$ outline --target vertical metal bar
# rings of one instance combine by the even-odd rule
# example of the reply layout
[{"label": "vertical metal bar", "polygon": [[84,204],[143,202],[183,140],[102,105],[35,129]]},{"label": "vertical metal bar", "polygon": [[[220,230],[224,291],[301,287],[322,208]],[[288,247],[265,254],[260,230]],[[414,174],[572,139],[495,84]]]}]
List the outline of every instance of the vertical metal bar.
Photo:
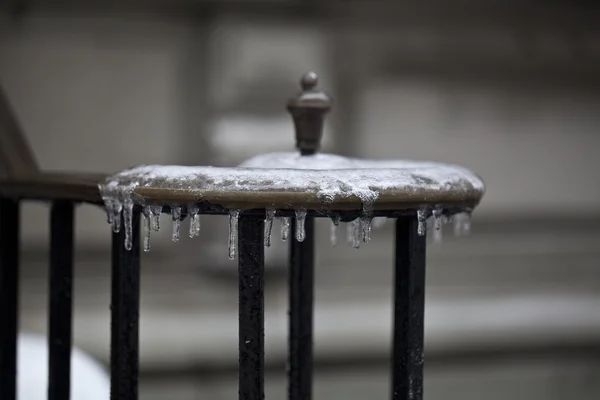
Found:
[{"label": "vertical metal bar", "polygon": [[293,221],[291,226],[290,257],[289,284],[289,338],[288,355],[289,359],[288,382],[288,400],[310,400],[312,396],[313,342],[313,303],[314,281],[314,218],[307,217],[305,221],[305,240],[301,242],[296,241],[294,234],[297,222]]},{"label": "vertical metal bar", "polygon": [[49,295],[49,361],[48,400],[70,400],[70,382],[72,331],[72,290],[73,268],[73,232],[74,210],[73,204],[69,202],[57,202],[52,205],[51,212],[51,233]]},{"label": "vertical metal bar", "polygon": [[239,238],[238,242],[239,254],[239,359],[239,400],[264,400],[264,257],[263,230],[264,222],[262,217],[241,215],[239,221]]},{"label": "vertical metal bar", "polygon": [[18,300],[19,239],[20,232],[19,209],[19,201],[6,198],[0,198],[0,400],[16,400],[17,359]]},{"label": "vertical metal bar", "polygon": [[425,262],[426,237],[417,235],[418,223],[416,216],[411,218],[399,218],[396,222],[395,255],[395,286],[393,347],[392,400],[423,400],[423,367],[424,355],[423,348],[424,326]]},{"label": "vertical metal bar", "polygon": [[128,251],[124,246],[125,239],[124,224],[122,220],[120,232],[112,235],[112,279],[111,314],[111,400],[138,400],[139,360],[139,313],[140,279],[140,214],[137,209],[133,212],[132,227],[132,249]]}]

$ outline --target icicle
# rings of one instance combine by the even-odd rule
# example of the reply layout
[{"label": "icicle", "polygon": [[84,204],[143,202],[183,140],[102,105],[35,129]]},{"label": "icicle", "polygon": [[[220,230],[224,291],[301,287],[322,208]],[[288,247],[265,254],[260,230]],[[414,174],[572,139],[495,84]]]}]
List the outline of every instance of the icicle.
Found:
[{"label": "icicle", "polygon": [[105,196],[103,196],[102,199],[104,203],[105,207],[105,210],[107,214],[107,220],[108,224],[112,225],[113,223],[113,204],[114,202],[111,197]]},{"label": "icicle", "polygon": [[362,230],[362,241],[365,243],[369,243],[371,239],[372,224],[373,216],[373,208],[374,200],[372,201],[363,201],[363,211],[359,221],[359,226]]},{"label": "icicle", "polygon": [[427,209],[423,208],[418,210],[417,209],[418,229],[418,235],[421,236],[425,235],[427,231]]},{"label": "icicle", "polygon": [[456,236],[464,235],[468,235],[470,232],[471,219],[471,215],[470,210],[456,215],[454,219],[454,232]]},{"label": "icicle", "polygon": [[264,246],[266,247],[270,247],[271,243],[271,238],[273,222],[275,216],[276,210],[274,209],[267,209],[265,212],[264,235]]},{"label": "icicle", "polygon": [[468,212],[464,214],[463,227],[463,232],[465,235],[469,235],[471,230],[471,214],[472,213]]},{"label": "icicle", "polygon": [[331,245],[333,246],[337,245],[337,227],[339,226],[340,220],[340,216],[337,214],[331,216],[331,220],[330,237]]},{"label": "icicle", "polygon": [[149,206],[144,206],[142,214],[143,216],[143,248],[145,252],[149,252],[150,250],[151,227],[151,210]]},{"label": "icicle", "polygon": [[362,237],[361,224],[361,218],[356,218],[356,219],[346,224],[347,228],[347,241],[352,244],[353,248],[360,248],[360,242]]},{"label": "icicle", "polygon": [[236,251],[238,234],[238,225],[240,210],[229,210],[229,242],[228,240],[229,259],[231,260],[235,259],[236,255]]},{"label": "icicle", "polygon": [[151,221],[151,226],[152,230],[158,232],[160,229],[160,218],[162,211],[162,206],[152,205],[151,207],[150,205],[151,217],[150,215]]},{"label": "icicle", "polygon": [[387,222],[387,218],[385,217],[374,217],[372,221],[372,225],[373,229],[379,229],[383,228],[386,224]]},{"label": "icicle", "polygon": [[111,213],[112,217],[112,229],[114,233],[119,233],[121,228],[121,213],[123,209],[123,204],[117,200],[115,200],[112,204],[112,209]]},{"label": "icicle", "polygon": [[442,215],[443,209],[439,207],[437,207],[432,210],[432,214],[434,221],[434,229],[437,231],[441,230],[442,224]]},{"label": "icicle", "polygon": [[336,246],[337,244],[337,225],[336,225],[333,223],[331,223],[330,228],[330,241],[332,246]]},{"label": "icicle", "polygon": [[442,232],[443,212],[443,208],[438,206],[432,210],[432,218],[433,220],[432,224],[433,238],[434,242],[438,243],[442,241],[443,231]]},{"label": "icicle", "polygon": [[283,217],[281,220],[281,239],[285,241],[289,238],[290,224],[291,222],[289,217]]},{"label": "icicle", "polygon": [[189,234],[190,238],[196,237],[200,235],[201,225],[201,221],[200,214],[198,213],[194,213],[190,218],[190,230]]},{"label": "icicle", "polygon": [[123,208],[123,219],[125,231],[125,241],[124,245],[126,250],[132,250],[132,225],[133,211],[134,205],[132,199],[128,198],[125,201]]},{"label": "icicle", "polygon": [[368,216],[362,216],[360,220],[360,224],[362,227],[362,239],[364,243],[368,243],[371,241],[372,221],[372,217]]},{"label": "icicle", "polygon": [[295,233],[296,239],[299,243],[300,242],[304,241],[306,232],[305,231],[305,222],[307,213],[307,209],[300,209],[295,211],[296,223],[295,229],[296,231]]},{"label": "icicle", "polygon": [[187,206],[188,213],[190,216],[189,237],[192,238],[199,236],[201,227],[200,216],[199,211],[199,207],[193,205]]},{"label": "icicle", "polygon": [[179,241],[180,237],[181,213],[181,207],[177,206],[171,206],[171,212],[173,225],[172,236],[172,240],[175,242]]},{"label": "icicle", "polygon": [[358,249],[360,247],[361,237],[361,220],[360,218],[356,218],[351,224],[352,224],[352,243],[353,247]]},{"label": "icicle", "polygon": [[456,214],[454,217],[454,235],[456,236],[460,236],[462,232],[462,226],[461,222],[462,218],[461,214]]}]

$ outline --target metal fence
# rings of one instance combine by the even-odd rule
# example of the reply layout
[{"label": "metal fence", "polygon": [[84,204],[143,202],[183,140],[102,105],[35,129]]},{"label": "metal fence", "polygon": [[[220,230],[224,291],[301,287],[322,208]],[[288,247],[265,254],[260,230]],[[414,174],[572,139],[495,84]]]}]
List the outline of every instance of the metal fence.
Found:
[{"label": "metal fence", "polygon": [[[36,170],[22,173],[22,169],[12,170],[19,160],[33,158],[11,113],[5,112],[0,137],[2,150],[25,155],[4,166],[0,186],[0,326],[0,400],[16,400],[20,223],[19,212],[21,202],[31,200],[48,202],[51,207],[50,227],[49,330],[48,343],[49,353],[48,400],[68,400],[70,396],[73,292],[74,208],[77,203],[84,202],[103,206],[97,184],[103,180],[102,176],[60,175],[43,173]],[[371,216],[393,218],[396,222],[394,299],[391,396],[393,400],[417,400],[422,398],[423,376],[423,340],[425,261],[425,236],[419,233],[420,220],[416,209],[400,210],[375,210]],[[138,398],[139,362],[140,266],[140,222],[142,210],[137,206],[133,209],[131,251],[125,248],[125,228],[112,235],[111,334],[110,368],[112,400],[134,400]],[[254,209],[240,212],[238,226],[239,302],[239,400],[262,400],[264,395],[264,227],[267,209]],[[362,211],[330,210],[326,213],[318,210],[308,210],[305,222],[305,237],[302,242],[291,234],[289,254],[289,313],[288,398],[292,400],[308,400],[312,397],[313,367],[313,315],[315,218],[329,217],[333,211],[343,223],[362,217]],[[296,124],[298,144],[302,154],[313,154],[319,146],[324,109],[308,111],[300,103],[298,110],[291,109]],[[201,202],[195,205],[201,214],[228,214],[228,209]],[[280,209],[276,214],[282,217],[293,217],[293,211]],[[169,207],[164,207],[161,212],[170,213]],[[9,110],[5,101],[0,109]],[[188,212],[184,207],[181,218]],[[292,218],[292,232],[296,221]]]},{"label": "metal fence", "polygon": [[[396,219],[393,352],[392,395],[393,400],[420,398],[422,390],[425,257],[425,236],[417,235],[418,223],[416,214],[396,217],[395,211],[377,214]],[[264,399],[264,230],[265,210],[253,210],[241,213],[238,228],[239,298],[239,398],[247,400]],[[111,329],[111,399],[138,399],[139,351],[140,237],[140,210],[135,208],[133,216],[132,248],[129,252],[124,246],[125,229],[112,235]],[[49,373],[48,400],[68,400],[70,392],[70,356],[72,340],[72,294],[74,233],[74,202],[56,201],[51,204],[50,230],[51,238],[49,291]],[[300,242],[294,237],[290,240],[289,265],[289,400],[305,400],[311,398],[313,367],[312,349],[314,268],[314,219],[327,216],[317,212],[310,212],[305,221],[306,240]],[[0,201],[0,274],[0,399],[16,399],[16,359],[18,324],[19,216],[20,200],[3,197]],[[356,212],[340,211],[341,221],[351,221],[357,217]],[[200,213],[218,214],[215,208],[201,205]]]}]

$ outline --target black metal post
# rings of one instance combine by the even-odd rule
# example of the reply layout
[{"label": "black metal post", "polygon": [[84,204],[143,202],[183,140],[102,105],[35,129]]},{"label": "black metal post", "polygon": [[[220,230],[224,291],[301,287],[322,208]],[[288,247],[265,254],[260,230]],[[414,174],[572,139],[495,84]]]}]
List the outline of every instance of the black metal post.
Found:
[{"label": "black metal post", "polygon": [[19,239],[20,231],[19,208],[19,201],[6,198],[0,198],[0,400],[16,400],[17,359],[18,300]]},{"label": "black metal post", "polygon": [[138,400],[139,360],[139,314],[140,280],[140,213],[136,209],[133,213],[132,228],[132,250],[126,250],[124,246],[125,239],[124,224],[122,220],[120,232],[112,235],[112,280],[111,315],[111,400]]},{"label": "black metal post", "polygon": [[72,291],[73,269],[73,234],[74,208],[71,202],[57,202],[52,205],[50,222],[51,228],[49,303],[49,361],[48,400],[70,400],[70,383],[72,331]]},{"label": "black metal post", "polygon": [[423,369],[424,355],[423,348],[424,326],[425,262],[426,237],[417,235],[418,223],[416,216],[411,218],[399,218],[396,222],[395,255],[395,285],[393,349],[392,400],[423,400]]},{"label": "black metal post", "polygon": [[294,219],[291,226],[290,257],[289,282],[289,346],[288,351],[289,362],[288,400],[310,400],[312,396],[313,350],[313,303],[314,281],[314,218],[308,216],[305,221],[305,240],[299,243],[295,238],[296,223]]},{"label": "black metal post", "polygon": [[264,216],[247,216],[241,215],[239,221],[238,229],[239,235],[238,245],[239,251],[238,259],[239,271],[239,400],[264,400],[264,246],[263,242],[264,232]]}]

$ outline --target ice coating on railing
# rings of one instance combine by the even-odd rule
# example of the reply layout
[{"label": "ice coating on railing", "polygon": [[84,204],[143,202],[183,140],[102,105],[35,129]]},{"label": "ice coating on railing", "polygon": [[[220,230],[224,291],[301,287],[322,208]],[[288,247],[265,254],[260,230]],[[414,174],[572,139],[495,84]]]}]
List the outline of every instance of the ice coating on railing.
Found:
[{"label": "ice coating on railing", "polygon": [[277,169],[316,170],[331,170],[386,169],[417,170],[432,170],[442,180],[441,175],[460,173],[463,179],[469,180],[474,187],[480,189],[484,189],[484,183],[476,174],[465,168],[457,165],[413,160],[382,160],[354,158],[331,154],[321,153],[313,155],[302,155],[292,152],[278,152],[274,153],[267,153],[253,157],[243,162],[238,166],[244,168]]},{"label": "ice coating on railing", "polygon": [[[314,193],[322,204],[333,204],[336,200],[351,197],[360,199],[363,207],[362,214],[349,224],[349,240],[357,249],[361,242],[370,242],[374,207],[382,191],[388,190],[409,193],[449,191],[460,194],[483,194],[484,185],[481,179],[470,171],[459,166],[426,162],[395,160],[363,160],[327,154],[301,156],[296,153],[271,153],[252,158],[235,168],[168,166],[142,166],[123,171],[107,179],[106,183],[99,186],[107,211],[109,222],[116,233],[120,230],[122,217],[125,230],[125,248],[131,248],[131,219],[134,206],[144,206],[144,250],[149,250],[150,230],[159,230],[159,220],[163,205],[145,204],[144,198],[135,194],[137,188],[184,190],[201,201],[207,193],[245,193],[252,192],[275,193]],[[170,207],[173,223],[173,241],[179,240],[179,229],[183,208],[190,216],[190,237],[199,235],[200,210],[197,204],[163,204]],[[441,238],[441,220],[452,216],[443,215],[444,209],[440,206],[428,206],[418,207],[419,235],[426,234],[426,220],[431,216],[434,220],[434,236]],[[466,234],[469,228],[470,205],[465,205],[464,209],[454,207],[453,212],[466,212],[465,216],[455,219],[455,233]],[[296,227],[294,234],[297,240],[304,240],[303,226],[308,210],[299,206],[295,211]],[[265,245],[270,246],[272,223],[277,209],[272,208],[266,211],[265,226]],[[285,240],[289,237],[290,217],[282,217],[281,239]],[[230,214],[231,224],[236,223],[240,210],[233,210]],[[235,243],[230,243],[230,257],[235,255]],[[332,230],[332,244],[336,241]]]},{"label": "ice coating on railing", "polygon": [[[160,166],[146,165],[123,171],[109,178],[107,184],[100,186],[105,198],[123,197],[131,194],[136,187],[145,187],[169,189],[184,189],[196,194],[201,198],[203,193],[214,190],[235,192],[280,191],[287,190],[313,192],[324,202],[332,202],[337,198],[355,196],[367,203],[376,201],[380,190],[395,189],[408,191],[422,189],[437,190],[447,188],[477,191],[483,192],[484,186],[480,178],[471,172],[459,166],[413,161],[361,160],[323,154],[312,156],[297,156],[293,153],[276,153],[253,158],[234,168],[171,166]],[[280,162],[279,167],[268,166]]]}]

